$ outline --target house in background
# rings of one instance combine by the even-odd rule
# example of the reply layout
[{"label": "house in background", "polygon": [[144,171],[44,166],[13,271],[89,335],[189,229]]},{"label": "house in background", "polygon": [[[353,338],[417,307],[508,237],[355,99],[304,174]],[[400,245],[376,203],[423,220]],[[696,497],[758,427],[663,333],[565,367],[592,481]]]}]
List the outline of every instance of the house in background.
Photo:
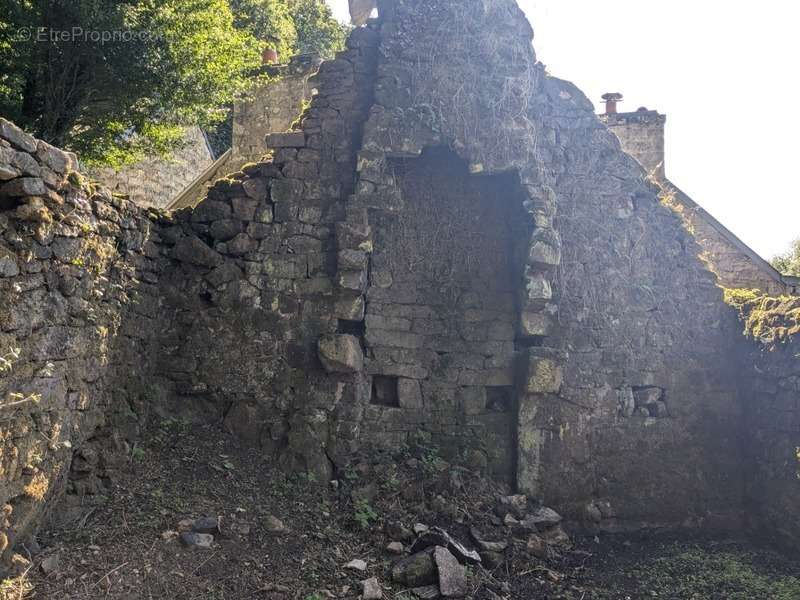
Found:
[{"label": "house in background", "polygon": [[665,132],[666,116],[643,107],[634,112],[617,112],[617,103],[622,100],[622,93],[608,93],[602,96],[606,104],[606,112],[599,117],[619,139],[623,150],[637,160],[650,175],[670,193],[673,207],[682,217],[703,250],[703,256],[719,279],[719,285],[728,288],[758,289],[771,295],[791,295],[800,294],[800,277],[788,276],[779,272],[766,260],[760,256],[666,176],[665,163]]}]

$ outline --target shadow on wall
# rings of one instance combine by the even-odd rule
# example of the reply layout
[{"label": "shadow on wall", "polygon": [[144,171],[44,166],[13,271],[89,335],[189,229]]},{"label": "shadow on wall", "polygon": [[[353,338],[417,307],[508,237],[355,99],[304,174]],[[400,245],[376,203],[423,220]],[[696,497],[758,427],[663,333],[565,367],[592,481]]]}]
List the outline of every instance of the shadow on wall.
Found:
[{"label": "shadow on wall", "polygon": [[524,271],[533,224],[522,206],[526,198],[515,174],[480,176],[469,175],[467,164],[448,148],[426,148],[418,158],[393,159],[390,166],[401,192],[402,202],[395,210],[376,212],[371,221],[374,232],[365,323],[366,371],[373,380],[371,404],[365,413],[364,442],[392,448],[406,443],[420,430],[430,431],[449,457],[468,457],[472,464],[487,467],[500,480],[513,484],[516,428],[515,378],[517,326]]},{"label": "shadow on wall", "polygon": [[155,401],[160,383],[152,377],[152,364],[157,352],[155,338],[165,325],[155,284],[160,266],[159,231],[163,217],[88,184],[76,170],[76,158],[33,138],[0,118],[0,249],[0,494],[3,516],[0,525],[0,552],[7,565],[15,544],[26,543],[59,498],[66,494],[67,504],[52,514],[60,519],[78,521],[105,490],[104,483],[125,457],[151,402]]}]

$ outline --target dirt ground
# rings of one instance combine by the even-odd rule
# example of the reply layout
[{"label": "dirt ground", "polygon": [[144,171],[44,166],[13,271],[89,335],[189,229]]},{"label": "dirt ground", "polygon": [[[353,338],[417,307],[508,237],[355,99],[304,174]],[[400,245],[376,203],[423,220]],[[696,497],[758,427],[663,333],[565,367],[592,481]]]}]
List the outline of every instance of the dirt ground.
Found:
[{"label": "dirt ground", "polygon": [[[390,581],[391,564],[399,558],[385,551],[399,527],[411,528],[416,523],[441,526],[466,543],[470,526],[510,541],[503,561],[490,571],[478,566],[468,568],[469,597],[477,600],[498,599],[633,600],[641,598],[705,600],[800,600],[800,561],[741,540],[678,539],[656,534],[579,539],[548,551],[548,559],[535,558],[526,548],[525,539],[507,531],[492,512],[502,488],[465,470],[444,462],[433,449],[422,444],[391,456],[376,455],[351,465],[338,475],[338,486],[282,474],[257,452],[241,448],[218,430],[189,427],[174,421],[155,422],[142,446],[134,450],[128,464],[111,483],[106,495],[87,497],[77,516],[38,535],[40,548],[23,576],[0,583],[0,599],[70,599],[109,598],[122,600],[179,599],[235,600],[240,599],[309,600],[360,597],[362,580],[376,576],[383,587],[383,599],[413,600],[413,595]],[[210,549],[185,547],[177,536],[183,521],[204,516],[220,517],[220,529]],[[344,566],[355,558],[366,562],[366,571],[357,571]]]}]

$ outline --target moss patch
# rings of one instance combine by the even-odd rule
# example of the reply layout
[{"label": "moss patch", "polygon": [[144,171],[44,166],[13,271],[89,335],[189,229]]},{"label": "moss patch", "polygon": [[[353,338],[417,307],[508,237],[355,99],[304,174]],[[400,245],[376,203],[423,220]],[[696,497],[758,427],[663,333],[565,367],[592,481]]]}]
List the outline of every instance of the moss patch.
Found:
[{"label": "moss patch", "polygon": [[767,346],[773,346],[788,342],[792,337],[800,332],[800,297],[783,296],[777,297],[772,297],[761,294],[758,290],[738,289],[726,289],[724,294],[726,302],[736,308],[745,326],[745,334]]}]

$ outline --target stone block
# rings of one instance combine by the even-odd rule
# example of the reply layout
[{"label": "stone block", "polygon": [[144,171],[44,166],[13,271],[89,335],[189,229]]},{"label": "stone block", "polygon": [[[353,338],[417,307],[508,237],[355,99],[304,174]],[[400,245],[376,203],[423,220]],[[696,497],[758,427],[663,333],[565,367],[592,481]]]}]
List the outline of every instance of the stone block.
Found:
[{"label": "stone block", "polygon": [[258,206],[255,212],[254,219],[256,223],[263,224],[268,224],[273,222],[274,218],[273,210],[273,206],[269,204]]},{"label": "stone block", "polygon": [[220,255],[201,240],[195,236],[189,236],[181,239],[176,243],[173,249],[173,258],[179,261],[199,266],[210,267],[215,267],[222,263],[223,259]]},{"label": "stone block", "polygon": [[242,187],[246,195],[250,198],[258,202],[262,202],[267,200],[267,181],[263,178],[251,178],[242,181]]},{"label": "stone block", "polygon": [[416,349],[422,347],[424,339],[422,336],[410,333],[371,328],[366,331],[366,341],[369,346],[386,346],[399,348]]},{"label": "stone block", "polygon": [[40,139],[37,143],[36,154],[37,158],[53,171],[59,174],[64,174],[71,170],[75,170],[77,165],[73,164],[74,156],[50,145]]},{"label": "stone block", "polygon": [[0,277],[16,277],[19,273],[19,269],[15,257],[10,255],[0,255]]},{"label": "stone block", "polygon": [[344,249],[338,252],[337,257],[337,262],[339,269],[346,270],[361,270],[367,267],[367,253],[362,250]]},{"label": "stone block", "polygon": [[230,206],[224,202],[206,199],[196,206],[191,216],[192,223],[208,223],[219,220],[230,218],[232,211]]},{"label": "stone block", "polygon": [[209,228],[209,235],[214,239],[218,241],[227,241],[233,238],[242,232],[243,225],[241,221],[237,219],[221,219],[223,220],[214,221]]},{"label": "stone block", "polygon": [[339,271],[337,274],[337,283],[340,288],[347,290],[363,292],[366,287],[366,273],[363,269],[359,271]]},{"label": "stone block", "polygon": [[486,410],[486,392],[485,387],[479,386],[460,387],[458,394],[459,403],[464,414],[472,416],[484,413]]},{"label": "stone block", "polygon": [[345,294],[341,294],[336,300],[334,304],[334,316],[339,319],[351,321],[360,321],[364,319],[365,303],[363,295]]},{"label": "stone block", "polygon": [[245,233],[240,233],[226,243],[228,253],[234,256],[242,256],[255,249],[257,243]]},{"label": "stone block", "polygon": [[44,182],[41,178],[31,177],[23,177],[10,180],[0,186],[0,196],[13,197],[36,196],[41,196],[47,194],[47,189]]},{"label": "stone block", "polygon": [[0,118],[0,137],[6,140],[18,148],[32,154],[36,152],[37,146],[37,142],[35,138],[28,134],[11,122],[3,118]]},{"label": "stone block", "polygon": [[234,218],[244,221],[253,221],[255,216],[256,210],[258,206],[258,201],[252,198],[236,197],[231,200]]},{"label": "stone block", "polygon": [[366,324],[367,328],[374,328],[401,331],[409,331],[411,327],[411,321],[407,319],[398,317],[389,317],[370,314],[366,316]]},{"label": "stone block", "polygon": [[636,407],[654,405],[663,399],[663,389],[658,387],[643,387],[641,388],[634,389],[633,393]]},{"label": "stone block", "polygon": [[559,265],[561,261],[561,242],[557,232],[551,229],[543,228],[537,228],[534,232],[530,241],[528,259],[529,264],[547,268],[553,267]]},{"label": "stone block", "polygon": [[401,408],[413,410],[421,410],[423,407],[423,400],[419,381],[407,378],[400,378],[397,383],[398,401]]},{"label": "stone block", "polygon": [[520,317],[520,332],[523,336],[536,337],[552,335],[555,327],[555,319],[553,315],[543,311],[532,311],[522,311]]},{"label": "stone block", "polygon": [[303,191],[303,182],[295,179],[280,179],[272,182],[271,189],[271,199],[274,203],[285,202],[298,202],[302,199]]},{"label": "stone block", "polygon": [[335,225],[337,245],[339,249],[359,249],[367,251],[371,251],[372,247],[370,242],[371,228],[365,224],[349,222],[339,222]]},{"label": "stone block", "polygon": [[525,276],[525,309],[542,307],[551,301],[553,296],[551,284],[545,275],[528,267]]},{"label": "stone block", "polygon": [[20,171],[11,165],[4,162],[0,162],[0,181],[6,181],[18,177],[21,173]]},{"label": "stone block", "polygon": [[355,336],[344,334],[331,334],[320,337],[318,341],[318,353],[321,361],[326,371],[334,373],[355,373],[363,370],[364,362],[364,355],[359,341]]},{"label": "stone block", "polygon": [[305,134],[301,131],[291,131],[293,132],[275,133],[271,133],[266,136],[266,145],[271,148],[300,148],[305,147]]},{"label": "stone block", "polygon": [[562,357],[557,352],[544,348],[530,348],[528,358],[528,367],[526,379],[526,392],[534,394],[556,394],[560,391],[563,380],[563,374],[561,365]]}]

